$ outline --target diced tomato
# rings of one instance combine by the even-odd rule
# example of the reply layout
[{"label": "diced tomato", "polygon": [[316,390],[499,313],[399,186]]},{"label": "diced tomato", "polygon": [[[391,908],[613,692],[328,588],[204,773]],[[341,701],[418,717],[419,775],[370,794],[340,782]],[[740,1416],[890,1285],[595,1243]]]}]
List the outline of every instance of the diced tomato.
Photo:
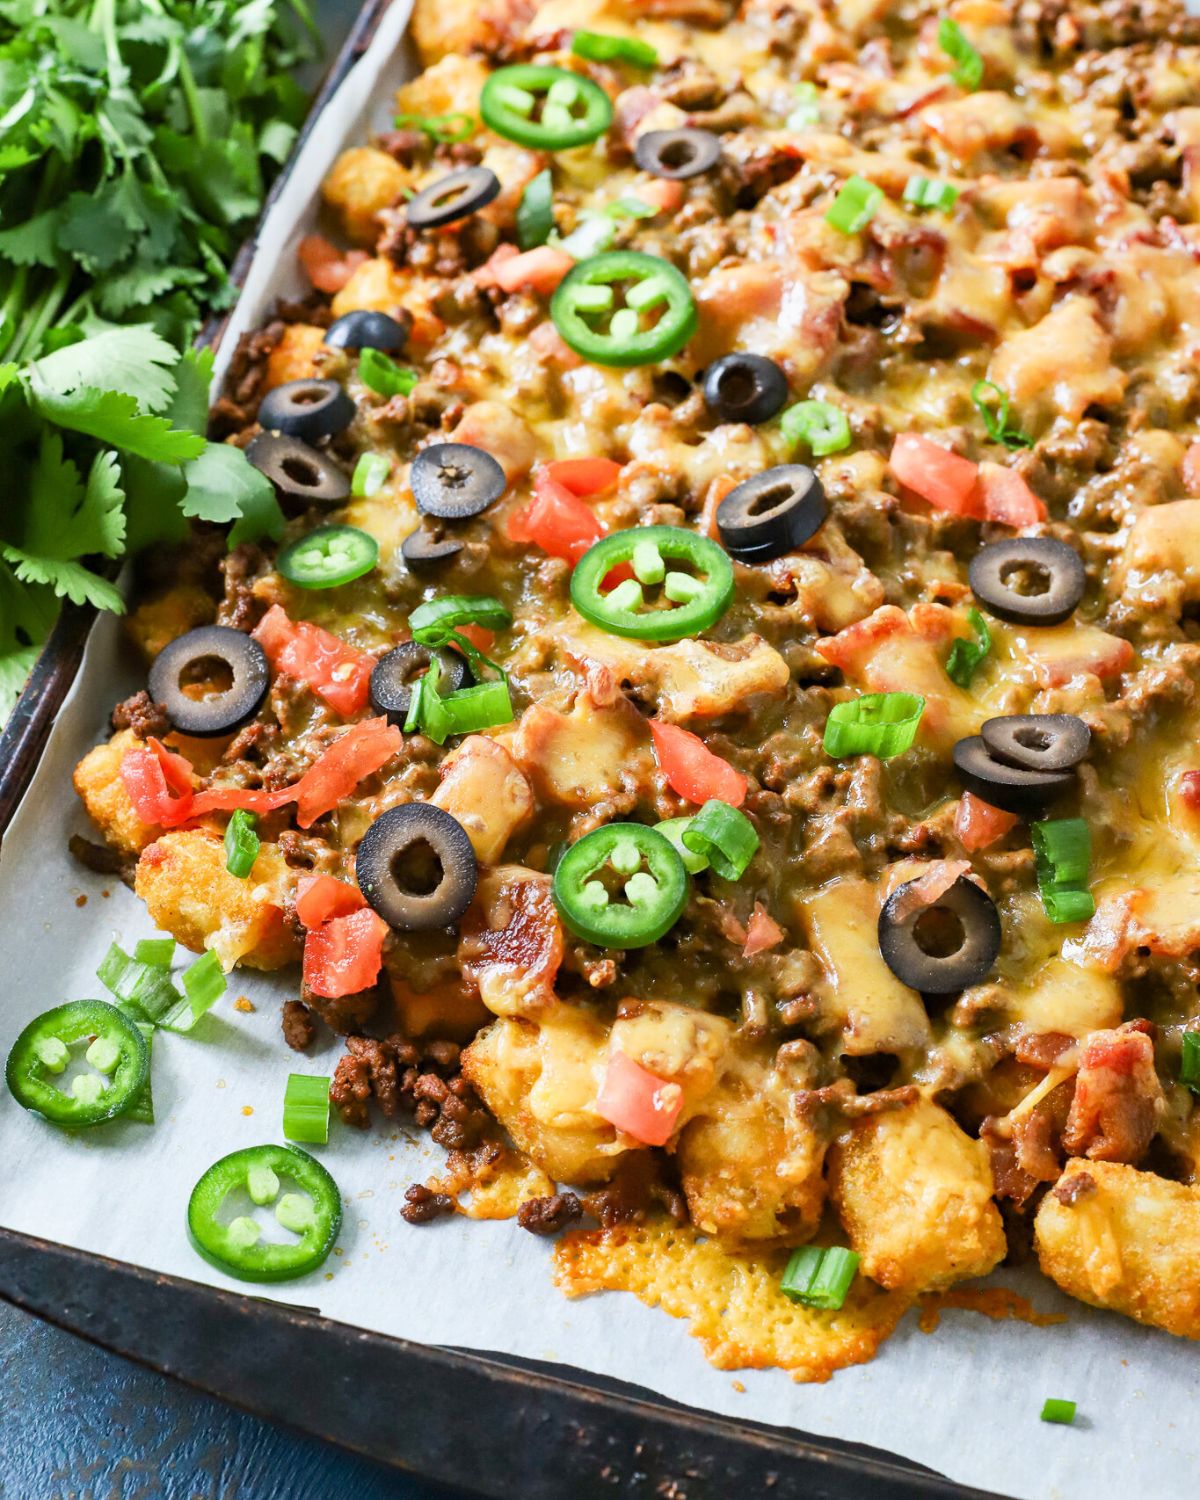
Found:
[{"label": "diced tomato", "polygon": [[614,486],[619,478],[622,466],[610,459],[602,457],[559,460],[548,464],[545,471],[551,481],[560,485],[577,497],[586,497],[600,493]]},{"label": "diced tomato", "polygon": [[685,191],[683,181],[660,178],[637,184],[636,197],[661,213],[674,213],[681,207],[684,200]]},{"label": "diced tomato", "polygon": [[747,778],[720,757],[712,753],[698,736],[678,726],[652,719],[649,723],[658,764],[671,788],[687,800],[699,805],[714,797],[736,807],[744,802],[748,787]]},{"label": "diced tomato", "polygon": [[955,815],[954,830],[965,850],[972,852],[989,846],[1010,831],[1019,821],[1019,816],[995,807],[968,791],[963,793]]},{"label": "diced tomato", "polygon": [[1179,793],[1181,801],[1191,810],[1200,811],[1200,770],[1194,770],[1183,773],[1179,782]]},{"label": "diced tomato", "polygon": [[303,926],[312,929],[331,919],[348,915],[363,908],[367,903],[358,888],[332,876],[323,874],[311,874],[300,877],[295,907],[297,916]]},{"label": "diced tomato", "polygon": [[682,1108],[683,1094],[681,1087],[649,1071],[621,1051],[611,1053],[597,1103],[598,1112],[619,1130],[648,1145],[662,1147],[669,1139]]},{"label": "diced tomato", "polygon": [[368,700],[370,676],[376,661],[374,657],[357,650],[339,637],[308,622],[293,622],[280,605],[273,605],[253,633],[276,670],[304,681],[342,717],[348,718],[364,710]]},{"label": "diced tomato", "polygon": [[479,651],[485,653],[491,649],[495,641],[495,633],[485,627],[472,623],[455,626],[456,631],[463,636]]},{"label": "diced tomato", "polygon": [[532,543],[550,555],[562,558],[574,565],[590,547],[605,534],[602,525],[587,505],[562,484],[553,479],[544,468],[535,475],[533,499],[530,505],[510,516],[508,524],[509,538],[517,542]]},{"label": "diced tomato", "polygon": [[753,912],[747,925],[747,933],[743,949],[743,956],[748,958],[777,946],[785,937],[784,931],[769,914],[760,902],[756,902]]},{"label": "diced tomato", "polygon": [[521,253],[517,246],[510,243],[500,244],[489,258],[472,273],[472,280],[481,287],[497,286],[497,273],[506,262],[519,258]]},{"label": "diced tomato", "polygon": [[346,915],[334,917],[306,933],[303,960],[303,980],[315,995],[331,998],[358,993],[375,985],[382,963],[382,945],[388,930],[386,924],[374,911],[365,908]]},{"label": "diced tomato", "polygon": [[167,750],[156,739],[150,738],[149,748],[134,747],[126,751],[120,766],[121,778],[138,818],[145,824],[168,827],[173,826],[190,816],[193,797],[191,783],[191,768],[186,759]]},{"label": "diced tomato", "polygon": [[197,793],[192,800],[187,818],[195,818],[211,812],[243,809],[260,815],[264,815],[294,800],[294,787],[287,787],[273,791],[227,787],[211,789]]},{"label": "diced tomato", "polygon": [[978,466],[978,488],[984,519],[1016,527],[1024,527],[1046,519],[1047,511],[1043,503],[1015,471],[1003,465],[985,461]]},{"label": "diced tomato", "polygon": [[297,822],[301,828],[307,828],[318,818],[335,807],[352,793],[360,780],[377,771],[402,749],[403,737],[400,729],[388,725],[385,718],[379,717],[357,723],[329,747],[318,760],[290,790],[295,796],[297,807]]},{"label": "diced tomato", "polygon": [[321,235],[314,234],[303,237],[297,249],[297,256],[306,275],[316,290],[330,294],[341,291],[355,270],[369,258],[364,250],[342,251]]},{"label": "diced tomato", "polygon": [[951,452],[929,439],[914,433],[907,433],[896,436],[889,461],[890,470],[901,483],[939,509],[956,514],[980,516],[980,502],[977,488],[978,470],[974,463]]},{"label": "diced tomato", "polygon": [[542,296],[551,294],[575,265],[573,257],[564,251],[548,245],[543,245],[526,252],[505,258],[494,266],[492,272],[495,283],[503,292],[514,292],[520,289],[529,289]]}]

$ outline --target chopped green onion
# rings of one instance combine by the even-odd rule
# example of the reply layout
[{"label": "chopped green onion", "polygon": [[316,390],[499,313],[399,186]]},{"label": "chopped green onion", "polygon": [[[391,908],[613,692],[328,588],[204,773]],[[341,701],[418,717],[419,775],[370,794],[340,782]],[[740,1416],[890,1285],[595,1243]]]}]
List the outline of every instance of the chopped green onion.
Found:
[{"label": "chopped green onion", "polygon": [[823,401],[805,400],[792,406],[785,411],[781,419],[781,432],[786,442],[793,447],[802,443],[809,447],[814,457],[822,457],[848,448],[852,440],[850,425],[846,414],[834,405]]},{"label": "chopped green onion", "polygon": [[582,30],[575,32],[570,49],[574,55],[591,61],[604,62],[616,61],[647,68],[655,67],[659,60],[657,49],[646,41],[636,38]]},{"label": "chopped green onion", "polygon": [[378,493],[386,482],[390,473],[390,462],[383,454],[371,452],[360,455],[353,474],[351,484],[351,494],[357,498],[368,498]]},{"label": "chopped green onion", "polygon": [[472,596],[450,595],[425,602],[412,611],[409,621],[412,638],[420,644],[437,647],[445,644],[454,630],[461,625],[476,624],[491,630],[502,630],[512,624],[512,614],[501,602],[491,596]]},{"label": "chopped green onion", "polygon": [[427,672],[414,684],[411,705],[403,730],[409,733],[418,730],[440,745],[452,735],[468,734],[511,722],[514,716],[507,679],[503,678],[476,684],[443,697],[438,690],[438,667],[433,662]]},{"label": "chopped green onion", "polygon": [[1076,1403],[1072,1401],[1052,1398],[1048,1398],[1044,1403],[1041,1413],[1040,1419],[1045,1422],[1066,1425],[1074,1424],[1077,1408]]},{"label": "chopped green onion", "polygon": [[580,215],[580,222],[574,231],[560,241],[560,248],[580,262],[602,253],[610,248],[616,239],[617,229],[612,217],[604,213],[585,210]]},{"label": "chopped green onion", "polygon": [[216,952],[210,950],[186,969],[181,976],[185,995],[169,1013],[161,1017],[158,1024],[165,1029],[183,1033],[189,1033],[196,1023],[227,990],[227,981]]},{"label": "chopped green onion", "polygon": [[980,414],[990,438],[1011,449],[1028,448],[1033,446],[1032,440],[1017,428],[1009,426],[1010,401],[1006,393],[991,381],[979,380],[971,388],[971,398]]},{"label": "chopped green onion", "polygon": [[857,1272],[860,1258],[857,1253],[842,1247],[802,1246],[795,1251],[789,1261],[780,1285],[781,1293],[793,1302],[829,1310],[840,1310]]},{"label": "chopped green onion", "polygon": [[603,211],[609,217],[615,219],[631,218],[636,220],[655,217],[659,210],[639,198],[632,196],[625,196],[607,205]]},{"label": "chopped green onion", "polygon": [[547,168],[539,172],[526,184],[517,210],[516,221],[517,242],[521,250],[530,250],[545,243],[554,228],[552,172]]},{"label": "chopped green onion", "polygon": [[737,880],[743,875],[759,846],[759,837],[749,818],[738,809],[719,799],[710,799],[704,803],[699,812],[691,818],[680,836],[684,846],[695,854],[704,856],[719,877],[728,880]]},{"label": "chopped green onion", "polygon": [[397,365],[389,356],[374,348],[365,348],[360,352],[358,372],[363,384],[377,394],[387,397],[408,395],[415,388],[419,378],[415,370]]},{"label": "chopped green onion", "polygon": [[1181,1045],[1181,1057],[1179,1081],[1194,1092],[1200,1092],[1200,1031],[1189,1031],[1182,1032]]},{"label": "chopped green onion", "polygon": [[260,841],[255,831],[258,815],[241,808],[234,810],[226,827],[224,838],[227,871],[236,878],[245,879],[250,875],[260,850]]},{"label": "chopped green onion", "polygon": [[919,695],[902,692],[890,692],[864,695],[835,705],[827,720],[824,735],[824,750],[836,759],[867,752],[884,761],[909,749],[914,741],[925,705],[925,699]]},{"label": "chopped green onion", "polygon": [[[148,1070],[145,1081],[131,1103],[122,1114],[122,1118],[145,1124],[154,1124],[155,1120],[152,1091],[152,1078]],[[133,1022],[146,1041],[148,1053],[152,1053],[155,1026],[149,1023],[137,1021]]]},{"label": "chopped green onion", "polygon": [[853,175],[843,185],[825,216],[826,221],[839,232],[849,235],[858,233],[870,222],[884,197],[882,189],[858,175]]},{"label": "chopped green onion", "polygon": [[136,962],[165,969],[169,969],[173,961],[176,944],[174,938],[140,939],[135,947],[134,956]]},{"label": "chopped green onion", "polygon": [[709,867],[709,862],[707,857],[688,848],[683,841],[683,834],[690,826],[693,820],[691,817],[680,817],[655,824],[655,831],[661,834],[669,840],[680,855],[685,867],[690,874],[700,873]]},{"label": "chopped green onion", "polygon": [[799,132],[820,122],[819,90],[812,82],[802,82],[796,86],[795,91],[797,102],[785,122],[785,129]]},{"label": "chopped green onion", "polygon": [[394,119],[395,128],[416,128],[438,143],[455,143],[467,140],[475,133],[477,123],[474,117],[465,112],[452,112],[444,114],[428,116],[409,114],[397,114]]},{"label": "chopped green onion", "polygon": [[969,688],[973,675],[990,651],[992,642],[989,628],[985,617],[975,608],[971,606],[968,610],[968,619],[975,634],[975,640],[960,637],[954,640],[946,664],[947,674],[957,685],[965,689]]},{"label": "chopped green onion", "polygon": [[123,1006],[133,1008],[136,1013],[151,1023],[157,1024],[163,1015],[179,1003],[180,997],[165,969],[158,964],[139,962],[129,956],[114,942],[110,946],[97,971],[97,977]]},{"label": "chopped green onion", "polygon": [[919,175],[913,175],[907,182],[903,196],[904,201],[917,208],[929,208],[947,211],[953,206],[959,195],[959,190],[949,183],[936,179],[932,179]]},{"label": "chopped green onion", "polygon": [[330,1111],[330,1078],[323,1076],[293,1074],[288,1076],[285,1092],[283,1115],[283,1135],[291,1142],[325,1144],[328,1140]]},{"label": "chopped green onion", "polygon": [[951,74],[954,82],[969,92],[977,89],[982,81],[984,68],[982,56],[966,37],[958,23],[945,16],[940,22],[938,32],[938,46],[956,65]]},{"label": "chopped green onion", "polygon": [[1055,924],[1088,920],[1095,912],[1095,902],[1087,886],[1091,848],[1090,828],[1082,817],[1034,822],[1031,829],[1038,885],[1044,908]]}]

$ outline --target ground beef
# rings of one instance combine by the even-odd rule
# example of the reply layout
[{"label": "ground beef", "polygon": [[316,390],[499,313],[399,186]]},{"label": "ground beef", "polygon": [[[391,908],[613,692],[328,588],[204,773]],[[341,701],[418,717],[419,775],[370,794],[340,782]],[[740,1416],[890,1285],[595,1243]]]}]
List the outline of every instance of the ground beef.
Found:
[{"label": "ground beef", "polygon": [[165,705],[152,699],[147,691],[141,690],[116,705],[111,714],[111,724],[114,731],[130,729],[137,738],[144,740],[152,736],[160,738],[170,732],[171,724]]},{"label": "ground beef", "polygon": [[72,834],[68,842],[69,852],[83,866],[94,873],[117,877],[132,889],[137,862],[137,855],[94,842],[78,834]]},{"label": "ground beef", "polygon": [[582,1216],[583,1206],[580,1199],[572,1192],[560,1192],[553,1195],[529,1199],[519,1207],[517,1218],[520,1227],[536,1235],[545,1236],[555,1235]]},{"label": "ground beef", "polygon": [[1051,1190],[1057,1200],[1070,1208],[1096,1191],[1095,1179],[1087,1172],[1078,1172]]},{"label": "ground beef", "polygon": [[401,1210],[401,1216],[411,1225],[423,1225],[456,1212],[455,1200],[447,1194],[435,1192],[422,1184],[414,1183],[407,1188],[405,1193],[406,1205]]},{"label": "ground beef", "polygon": [[374,988],[338,997],[328,997],[317,995],[306,984],[302,989],[302,1002],[316,1012],[329,1028],[336,1033],[349,1036],[360,1031],[376,1010],[379,1001],[378,990]]},{"label": "ground beef", "polygon": [[316,1022],[311,1010],[300,1000],[289,1000],[284,1003],[282,1014],[282,1028],[285,1041],[290,1048],[297,1051],[304,1051],[314,1040],[316,1033]]},{"label": "ground beef", "polygon": [[249,633],[257,624],[265,612],[265,603],[254,595],[252,583],[255,576],[267,569],[267,562],[262,550],[253,543],[242,543],[235,547],[221,564],[224,577],[224,598],[218,609],[218,623]]},{"label": "ground beef", "polygon": [[347,1037],[347,1052],[337,1064],[330,1095],[346,1123],[365,1128],[369,1123],[369,1108],[372,1098],[385,1117],[393,1118],[402,1113],[411,1115],[416,1125],[429,1129],[433,1140],[448,1149],[465,1150],[477,1144],[491,1125],[491,1118],[459,1071],[459,1046],[449,1041],[415,1043],[398,1034],[382,1040],[354,1035]]}]

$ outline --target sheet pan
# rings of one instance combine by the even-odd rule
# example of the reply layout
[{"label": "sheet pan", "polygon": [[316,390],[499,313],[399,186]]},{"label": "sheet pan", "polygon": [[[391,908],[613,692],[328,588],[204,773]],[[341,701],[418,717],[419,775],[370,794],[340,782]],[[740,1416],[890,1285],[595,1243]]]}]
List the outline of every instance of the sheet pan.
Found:
[{"label": "sheet pan", "polygon": [[[711,1369],[680,1323],[615,1293],[570,1304],[550,1284],[548,1247],[506,1223],[407,1227],[398,1214],[404,1186],[435,1168],[440,1152],[406,1131],[336,1132],[321,1154],[340,1182],[347,1205],[347,1227],[331,1267],[277,1293],[310,1312],[277,1311],[205,1266],[188,1249],[181,1221],[189,1187],[210,1160],[236,1147],[279,1138],[283,1077],[292,1068],[331,1072],[336,1044],[304,1063],[282,1049],[276,1013],[295,980],[238,975],[229,993],[251,998],[250,1016],[224,1008],[196,1038],[162,1037],[155,1053],[156,1127],[118,1125],[78,1138],[57,1134],[0,1098],[0,1225],[0,1293],[249,1406],[439,1477],[496,1494],[524,1492],[530,1466],[521,1451],[472,1459],[449,1412],[467,1417],[484,1397],[513,1423],[515,1445],[539,1432],[540,1468],[550,1466],[581,1493],[727,1494],[726,1477],[766,1486],[772,1462],[780,1493],[889,1495],[958,1493],[929,1476],[912,1481],[888,1458],[847,1458],[840,1444],[872,1444],[965,1483],[1023,1498],[1184,1494],[1200,1448],[1190,1414],[1200,1385],[1193,1347],[1067,1301],[1037,1277],[1005,1271],[991,1280],[1027,1293],[1041,1311],[1066,1311],[1068,1322],[1046,1330],[948,1312],[937,1334],[922,1334],[911,1315],[873,1364],[840,1373],[826,1386],[796,1386],[780,1371],[726,1373]],[[127,944],[152,931],[139,902],[120,885],[80,870],[65,852],[68,834],[86,829],[68,782],[76,758],[102,735],[110,703],[139,682],[113,619],[97,622],[62,710],[55,703],[81,632],[69,616],[4,742],[12,753],[0,771],[0,815],[52,722],[44,754],[0,847],[0,1048],[41,1008],[96,992],[95,965],[114,932]],[[412,63],[403,46],[408,0],[393,0],[364,56],[320,115],[266,219],[220,354],[226,361],[240,331],[260,322],[274,297],[296,292],[293,247],[310,224],[312,191],[341,146],[386,119],[386,99]],[[364,1406],[354,1380],[368,1370],[428,1409],[416,1434],[413,1411],[380,1392]],[[451,1346],[577,1369],[535,1376],[478,1356],[429,1352],[432,1346]],[[1081,1419],[1074,1429],[1040,1425],[1036,1416],[1046,1395],[1077,1400]],[[589,1395],[579,1378],[625,1382],[621,1394]],[[265,1346],[277,1356],[270,1369],[253,1352]],[[699,1418],[664,1402],[702,1409]]]}]

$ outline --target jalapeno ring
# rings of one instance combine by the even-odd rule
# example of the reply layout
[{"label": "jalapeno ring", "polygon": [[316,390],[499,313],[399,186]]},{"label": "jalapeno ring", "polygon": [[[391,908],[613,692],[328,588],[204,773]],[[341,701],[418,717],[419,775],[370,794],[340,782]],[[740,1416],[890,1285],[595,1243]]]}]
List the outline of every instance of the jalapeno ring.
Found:
[{"label": "jalapeno ring", "polygon": [[[618,531],[593,544],[576,565],[570,583],[571,600],[577,611],[589,622],[610,633],[629,638],[656,641],[671,641],[694,635],[712,626],[728,608],[734,593],[734,573],[729,558],[717,544],[702,535],[677,527],[657,526]],[[600,588],[614,567],[632,562],[634,577],[603,594]],[[669,607],[652,607],[644,589],[659,588],[659,603]],[[687,563],[703,577],[683,572],[670,565],[677,562]]]},{"label": "jalapeno ring", "polygon": [[[697,309],[687,279],[668,261],[636,251],[622,250],[594,256],[577,264],[557,287],[551,302],[551,315],[560,335],[572,350],[592,363],[621,368],[638,366],[670,358],[686,344],[697,328]],[[624,305],[617,307],[616,287],[624,284]]]},{"label": "jalapeno ring", "polygon": [[[137,1100],[149,1075],[150,1059],[146,1040],[133,1022],[119,1008],[98,999],[70,1002],[41,1014],[26,1026],[15,1042],[7,1060],[5,1076],[10,1093],[24,1108],[60,1125],[76,1127],[96,1125],[126,1112]],[[92,1039],[88,1061],[94,1061],[96,1073],[79,1075],[77,1086],[88,1080],[89,1088],[75,1087],[71,1093],[59,1088],[53,1079],[67,1068],[70,1044]],[[108,1043],[103,1056],[92,1050],[100,1042]]]},{"label": "jalapeno ring", "polygon": [[328,589],[351,581],[374,569],[378,560],[378,544],[370,534],[359,528],[343,525],[318,527],[291,544],[280,553],[276,563],[277,571],[295,586],[307,589]]},{"label": "jalapeno ring", "polygon": [[[689,883],[685,866],[673,844],[654,828],[632,823],[613,823],[585,835],[563,854],[553,874],[553,897],[561,918],[574,933],[599,946],[617,949],[634,949],[656,942],[675,924],[687,903]],[[624,902],[613,898],[623,892]]]},{"label": "jalapeno ring", "polygon": [[[480,96],[480,110],[484,123],[497,134],[529,148],[554,151],[588,144],[604,133],[612,122],[613,106],[606,92],[590,78],[567,69],[544,65],[520,64],[498,69],[488,77]],[[540,115],[534,116],[539,99],[543,101]]]}]

